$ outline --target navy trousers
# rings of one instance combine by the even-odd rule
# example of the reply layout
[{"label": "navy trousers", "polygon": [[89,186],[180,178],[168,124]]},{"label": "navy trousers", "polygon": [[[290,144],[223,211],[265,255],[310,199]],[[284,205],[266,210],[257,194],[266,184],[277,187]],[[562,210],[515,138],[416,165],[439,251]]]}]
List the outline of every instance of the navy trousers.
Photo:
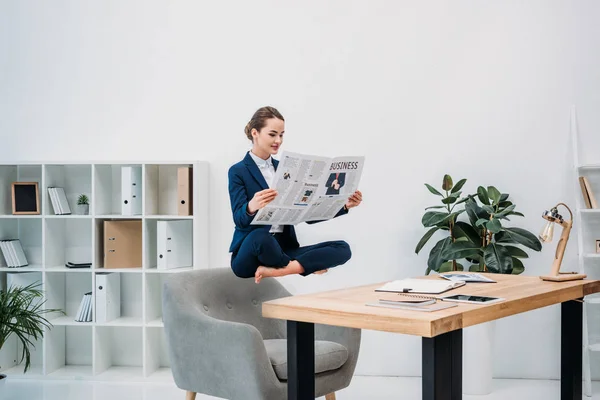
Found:
[{"label": "navy trousers", "polygon": [[232,270],[238,277],[245,278],[254,277],[256,271],[259,266],[278,268],[284,267],[292,260],[297,260],[303,267],[305,272],[301,274],[305,276],[318,271],[331,268],[346,263],[351,257],[351,249],[346,241],[329,241],[307,246],[292,249],[282,247],[278,239],[281,235],[269,233],[266,229],[256,229],[246,236],[237,252],[232,254],[231,263]]}]

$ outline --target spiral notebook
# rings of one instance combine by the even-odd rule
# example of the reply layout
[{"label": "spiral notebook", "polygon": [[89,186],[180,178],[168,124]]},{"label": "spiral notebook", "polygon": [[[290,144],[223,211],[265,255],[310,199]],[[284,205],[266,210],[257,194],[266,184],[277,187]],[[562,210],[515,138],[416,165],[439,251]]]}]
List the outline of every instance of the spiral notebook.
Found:
[{"label": "spiral notebook", "polygon": [[389,282],[374,290],[380,292],[410,293],[439,294],[458,287],[465,285],[465,281],[436,280],[434,279],[405,279],[401,280],[397,280]]}]

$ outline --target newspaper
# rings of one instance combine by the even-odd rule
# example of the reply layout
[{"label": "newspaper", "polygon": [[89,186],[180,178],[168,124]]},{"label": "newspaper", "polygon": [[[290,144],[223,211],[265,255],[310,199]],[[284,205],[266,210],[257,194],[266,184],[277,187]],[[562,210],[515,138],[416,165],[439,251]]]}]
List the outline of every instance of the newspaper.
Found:
[{"label": "newspaper", "polygon": [[305,221],[325,220],[333,218],[345,204],[350,196],[357,190],[364,164],[364,157],[339,157],[331,158],[307,155],[289,152],[282,152],[281,158],[270,188],[276,189],[278,193],[274,200],[266,206],[259,210],[251,224],[258,225],[294,225]]}]

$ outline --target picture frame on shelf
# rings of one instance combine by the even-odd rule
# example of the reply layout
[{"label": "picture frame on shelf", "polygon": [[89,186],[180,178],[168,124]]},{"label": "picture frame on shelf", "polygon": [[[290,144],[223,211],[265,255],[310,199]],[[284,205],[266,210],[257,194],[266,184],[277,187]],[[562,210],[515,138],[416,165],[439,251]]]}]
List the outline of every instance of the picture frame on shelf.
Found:
[{"label": "picture frame on shelf", "polygon": [[12,215],[38,215],[41,213],[39,199],[39,186],[38,182],[12,182],[11,186],[12,204]]}]

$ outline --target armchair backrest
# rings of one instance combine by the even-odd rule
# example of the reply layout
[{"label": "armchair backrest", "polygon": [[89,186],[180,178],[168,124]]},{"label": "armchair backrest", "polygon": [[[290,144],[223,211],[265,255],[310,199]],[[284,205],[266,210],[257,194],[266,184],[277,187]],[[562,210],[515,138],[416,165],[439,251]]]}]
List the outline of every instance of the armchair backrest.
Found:
[{"label": "armchair backrest", "polygon": [[286,331],[285,320],[262,318],[262,302],[291,295],[281,284],[274,279],[263,279],[260,284],[256,284],[253,279],[245,279],[235,276],[230,268],[213,268],[215,269],[198,270],[172,274],[165,280],[163,291],[178,300],[178,304],[193,307],[196,312],[200,312],[210,317],[223,320],[248,324],[252,325],[258,329],[264,339],[286,338]]}]

